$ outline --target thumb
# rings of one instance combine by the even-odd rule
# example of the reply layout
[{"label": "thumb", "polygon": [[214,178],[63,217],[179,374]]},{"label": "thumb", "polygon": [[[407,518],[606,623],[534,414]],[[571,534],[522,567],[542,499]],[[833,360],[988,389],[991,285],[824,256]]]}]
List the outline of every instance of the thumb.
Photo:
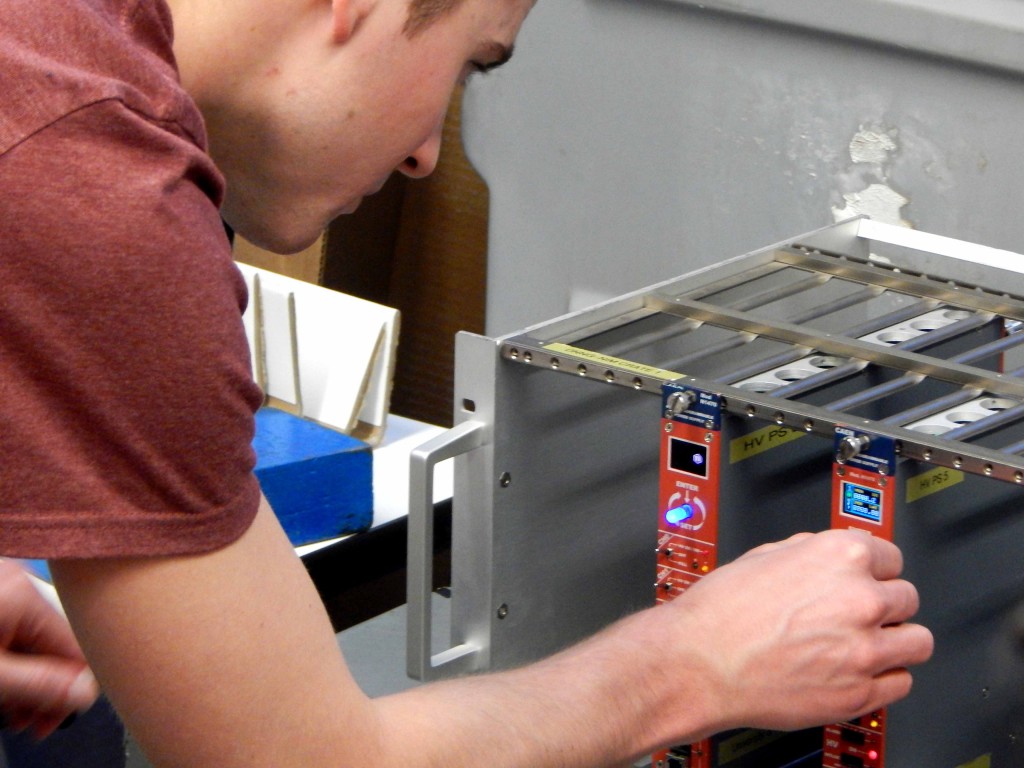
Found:
[{"label": "thumb", "polygon": [[93,704],[99,693],[98,684],[90,669],[79,662],[55,656],[0,652],[0,706],[4,709],[14,709],[69,713],[73,711],[84,711]]}]

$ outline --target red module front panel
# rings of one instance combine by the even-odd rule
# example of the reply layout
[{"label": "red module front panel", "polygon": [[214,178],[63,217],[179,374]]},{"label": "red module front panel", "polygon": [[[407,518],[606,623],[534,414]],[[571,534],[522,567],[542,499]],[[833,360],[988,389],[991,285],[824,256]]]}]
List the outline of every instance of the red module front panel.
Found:
[{"label": "red module front panel", "polygon": [[[892,477],[895,466],[895,453],[889,441],[876,440],[865,439],[865,445],[869,446],[863,456],[852,457],[850,461],[833,464],[831,528],[836,529],[857,529],[892,542],[896,484]],[[851,721],[825,727],[823,768],[885,768],[885,710],[880,710]],[[837,431],[838,440],[857,438],[855,431],[840,427]]]},{"label": "red module front panel", "polygon": [[[660,520],[658,533],[656,599],[658,603],[669,602],[716,567],[718,538],[718,479],[720,456],[720,431],[708,427],[664,418],[662,422],[662,437],[659,500]],[[685,765],[691,768],[711,768],[709,743],[705,741],[689,746],[687,758],[672,757],[668,751],[655,754],[655,766]]]}]

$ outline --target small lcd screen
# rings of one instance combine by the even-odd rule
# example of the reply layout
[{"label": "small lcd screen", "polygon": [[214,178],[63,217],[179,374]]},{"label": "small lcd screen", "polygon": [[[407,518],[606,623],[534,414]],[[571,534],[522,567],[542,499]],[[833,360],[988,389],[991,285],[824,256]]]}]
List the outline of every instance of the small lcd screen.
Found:
[{"label": "small lcd screen", "polygon": [[842,482],[842,514],[876,523],[882,523],[882,496],[881,491],[848,482]]},{"label": "small lcd screen", "polygon": [[708,450],[706,445],[677,438],[671,438],[670,455],[670,469],[705,478],[708,476]]}]

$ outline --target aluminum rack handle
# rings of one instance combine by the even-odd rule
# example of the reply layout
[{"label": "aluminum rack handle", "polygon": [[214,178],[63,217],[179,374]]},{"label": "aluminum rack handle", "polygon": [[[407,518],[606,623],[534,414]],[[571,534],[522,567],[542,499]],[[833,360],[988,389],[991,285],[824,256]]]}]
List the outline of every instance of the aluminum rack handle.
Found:
[{"label": "aluminum rack handle", "polygon": [[432,656],[432,591],[434,550],[433,477],[436,464],[481,447],[484,443],[485,423],[477,421],[466,421],[414,449],[410,457],[410,486],[407,558],[407,673],[414,679],[427,681],[441,677],[440,671],[444,667],[445,675],[470,670],[475,657],[482,649],[472,644],[460,644]]}]

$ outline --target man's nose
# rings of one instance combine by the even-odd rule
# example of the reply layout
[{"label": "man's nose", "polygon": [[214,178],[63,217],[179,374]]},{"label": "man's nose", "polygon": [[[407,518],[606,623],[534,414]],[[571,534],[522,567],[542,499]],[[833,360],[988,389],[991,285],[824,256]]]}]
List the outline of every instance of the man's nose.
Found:
[{"label": "man's nose", "polygon": [[439,124],[430,137],[402,162],[398,169],[402,173],[411,178],[423,178],[429,176],[436,168],[440,153],[442,141],[442,125]]}]

